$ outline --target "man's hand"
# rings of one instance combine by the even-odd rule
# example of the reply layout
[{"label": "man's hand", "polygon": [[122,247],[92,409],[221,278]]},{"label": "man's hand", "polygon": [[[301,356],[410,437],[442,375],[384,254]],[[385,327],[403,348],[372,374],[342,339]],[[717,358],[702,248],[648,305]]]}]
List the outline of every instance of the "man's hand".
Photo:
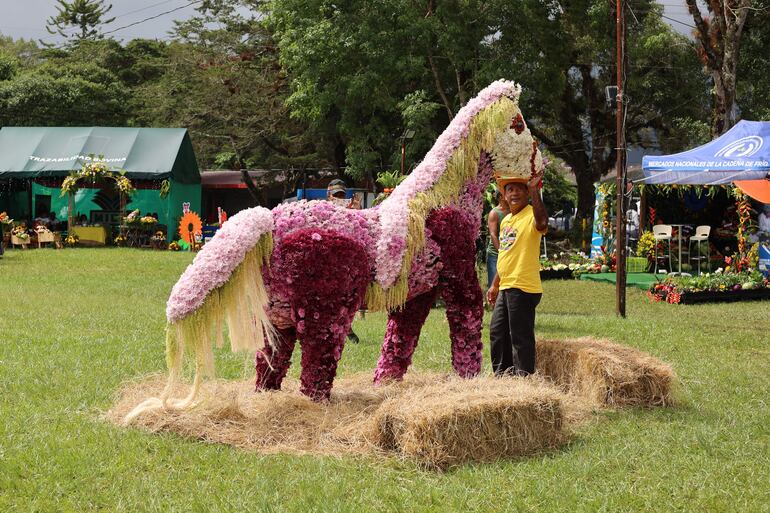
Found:
[{"label": "man's hand", "polygon": [[527,184],[527,187],[530,194],[531,195],[535,193],[539,193],[539,189],[542,188],[542,181],[544,174],[544,170],[539,173],[531,177]]},{"label": "man's hand", "polygon": [[360,194],[356,193],[357,194],[354,194],[348,206],[348,208],[357,209],[361,209],[362,207],[362,199]]},{"label": "man's hand", "polygon": [[494,307],[497,297],[499,293],[499,286],[493,284],[489,289],[487,292],[487,299],[488,303]]}]

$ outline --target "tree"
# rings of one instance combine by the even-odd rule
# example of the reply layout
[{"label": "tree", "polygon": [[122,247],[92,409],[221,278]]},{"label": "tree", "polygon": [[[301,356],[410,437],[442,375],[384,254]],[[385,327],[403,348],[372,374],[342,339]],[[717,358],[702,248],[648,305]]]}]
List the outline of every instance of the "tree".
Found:
[{"label": "tree", "polygon": [[[523,1],[501,3],[495,13],[497,33],[481,75],[491,78],[498,75],[517,77],[523,84],[522,110],[529,119],[530,128],[546,147],[570,166],[576,178],[578,193],[577,217],[591,219],[594,203],[594,184],[614,166],[616,158],[615,113],[605,102],[605,87],[615,83],[614,4],[601,0],[580,0],[568,3]],[[706,85],[700,74],[691,43],[671,30],[660,18],[660,8],[645,0],[640,0],[629,4],[626,50],[629,59],[625,88],[626,118],[626,134],[629,145],[674,147],[687,140],[669,138],[678,125],[687,126],[702,118]],[[526,26],[526,36],[520,31]],[[676,74],[677,83],[670,79]]]},{"label": "tree", "polygon": [[737,78],[737,96],[742,118],[758,120],[770,120],[770,76],[767,72],[770,67],[770,55],[767,50],[770,46],[770,4],[767,0],[757,1],[753,5],[756,10],[752,10],[747,19],[741,41],[741,49],[738,67],[741,71]]},{"label": "tree", "polygon": [[[413,158],[420,158],[443,127],[475,92],[501,76],[521,82],[525,89],[520,103],[535,135],[571,167],[578,185],[578,216],[592,216],[595,183],[615,165],[615,114],[604,102],[604,87],[614,83],[614,8],[604,0],[581,0],[570,2],[531,0],[385,0],[375,3],[358,0],[332,4],[321,0],[275,0],[270,3],[270,22],[281,50],[281,61],[293,79],[289,104],[293,114],[317,126],[332,126],[349,172],[359,175],[364,168],[398,168],[399,139],[414,101],[441,106],[431,110],[431,119],[422,118],[423,133],[433,135],[411,145]],[[676,147],[698,136],[707,84],[701,76],[693,45],[661,21],[659,8],[649,0],[634,0],[628,31],[629,77],[627,86],[629,142],[647,146]],[[686,137],[671,137],[687,127]]]},{"label": "tree", "polygon": [[[103,0],[57,0],[57,6],[58,14],[49,18],[46,29],[50,34],[59,35],[69,42],[77,42],[102,38],[99,26],[111,23],[116,18],[103,19],[112,8],[112,4],[105,6]],[[66,30],[73,27],[78,28],[79,32],[67,32]],[[46,46],[55,46],[50,43],[40,42]]]},{"label": "tree", "polygon": [[713,81],[713,100],[711,129],[713,137],[717,137],[731,128],[736,123],[738,112],[736,100],[737,78],[737,71],[740,55],[739,49],[744,27],[752,6],[752,0],[711,0],[706,3],[709,15],[704,18],[696,0],[685,0],[696,27],[695,35],[699,44],[698,53]]},{"label": "tree", "polygon": [[77,60],[66,52],[43,60],[39,63],[18,68],[5,80],[0,82],[0,125],[17,126],[78,126],[101,125],[125,125],[128,120],[127,108],[129,91],[111,71],[94,62]]},{"label": "tree", "polygon": [[261,197],[245,170],[256,166],[268,169],[275,168],[273,180],[279,175],[291,181],[306,168],[324,164],[324,156],[317,152],[319,138],[302,122],[291,118],[285,103],[289,93],[287,77],[278,61],[278,50],[259,10],[259,3],[247,0],[211,0],[200,6],[197,15],[176,25],[173,42],[160,49],[151,46],[146,42],[126,50],[133,62],[124,74],[125,79],[135,80],[133,105],[137,123],[159,126],[186,126],[192,134],[198,160],[202,167],[223,167],[243,171],[244,180],[258,202]]},{"label": "tree", "polygon": [[[400,137],[408,126],[417,134],[407,147],[408,163],[421,158],[458,109],[480,88],[475,80],[480,46],[489,34],[488,2],[479,0],[459,1],[386,0],[375,2],[357,0],[335,3],[318,0],[275,0],[269,4],[269,21],[281,51],[281,62],[292,79],[292,88],[288,103],[293,115],[307,122],[332,142],[335,165],[355,177],[370,176],[373,170],[400,168]],[[422,115],[426,107],[431,116]]]}]

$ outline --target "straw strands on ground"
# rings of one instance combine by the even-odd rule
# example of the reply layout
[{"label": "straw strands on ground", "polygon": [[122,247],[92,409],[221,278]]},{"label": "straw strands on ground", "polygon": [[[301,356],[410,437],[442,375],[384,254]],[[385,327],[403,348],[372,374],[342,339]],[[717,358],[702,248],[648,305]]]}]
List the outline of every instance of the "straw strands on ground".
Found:
[{"label": "straw strands on ground", "polygon": [[[252,381],[215,381],[205,385],[199,405],[185,411],[146,411],[131,423],[154,432],[168,431],[207,442],[222,443],[262,453],[359,454],[393,455],[414,460],[427,468],[442,468],[470,461],[487,461],[521,456],[556,447],[568,439],[571,429],[585,419],[593,407],[632,405],[672,405],[673,372],[668,365],[639,351],[605,341],[584,338],[570,341],[538,340],[538,374],[528,378],[498,378],[483,376],[468,380],[436,373],[409,373],[403,381],[375,387],[368,372],[338,379],[329,402],[317,403],[298,393],[299,381],[286,378],[282,391],[254,393]],[[159,395],[166,381],[159,375],[124,386],[113,409],[105,415],[110,422],[122,425],[126,414],[146,397]],[[173,396],[184,396],[187,387],[179,385]]]}]

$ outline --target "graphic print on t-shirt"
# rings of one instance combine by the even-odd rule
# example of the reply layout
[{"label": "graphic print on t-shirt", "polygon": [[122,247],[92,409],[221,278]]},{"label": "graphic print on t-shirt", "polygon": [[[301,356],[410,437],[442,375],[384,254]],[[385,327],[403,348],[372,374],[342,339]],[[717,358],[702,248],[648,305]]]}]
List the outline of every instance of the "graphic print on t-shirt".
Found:
[{"label": "graphic print on t-shirt", "polygon": [[516,240],[517,236],[517,231],[514,227],[510,226],[501,227],[500,239],[500,244],[499,251],[505,251],[511,248],[514,244]]}]

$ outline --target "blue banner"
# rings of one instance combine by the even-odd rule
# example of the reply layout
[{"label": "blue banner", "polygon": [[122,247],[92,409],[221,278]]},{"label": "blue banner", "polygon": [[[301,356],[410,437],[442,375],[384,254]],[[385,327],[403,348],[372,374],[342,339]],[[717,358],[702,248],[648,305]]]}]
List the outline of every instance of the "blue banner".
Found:
[{"label": "blue banner", "polygon": [[761,272],[766,276],[770,276],[770,243],[760,243],[758,252],[759,258],[758,267]]},{"label": "blue banner", "polygon": [[770,122],[759,122],[742,120],[720,137],[702,146],[680,153],[669,155],[652,155],[644,156],[642,165],[645,176],[644,183],[651,184],[728,184],[735,180],[762,180],[770,170]]},{"label": "blue banner", "polygon": [[590,259],[594,259],[601,254],[601,247],[604,243],[603,237],[601,213],[601,206],[604,201],[604,195],[600,189],[599,184],[595,184],[595,206],[593,220],[593,229],[592,233]]}]

